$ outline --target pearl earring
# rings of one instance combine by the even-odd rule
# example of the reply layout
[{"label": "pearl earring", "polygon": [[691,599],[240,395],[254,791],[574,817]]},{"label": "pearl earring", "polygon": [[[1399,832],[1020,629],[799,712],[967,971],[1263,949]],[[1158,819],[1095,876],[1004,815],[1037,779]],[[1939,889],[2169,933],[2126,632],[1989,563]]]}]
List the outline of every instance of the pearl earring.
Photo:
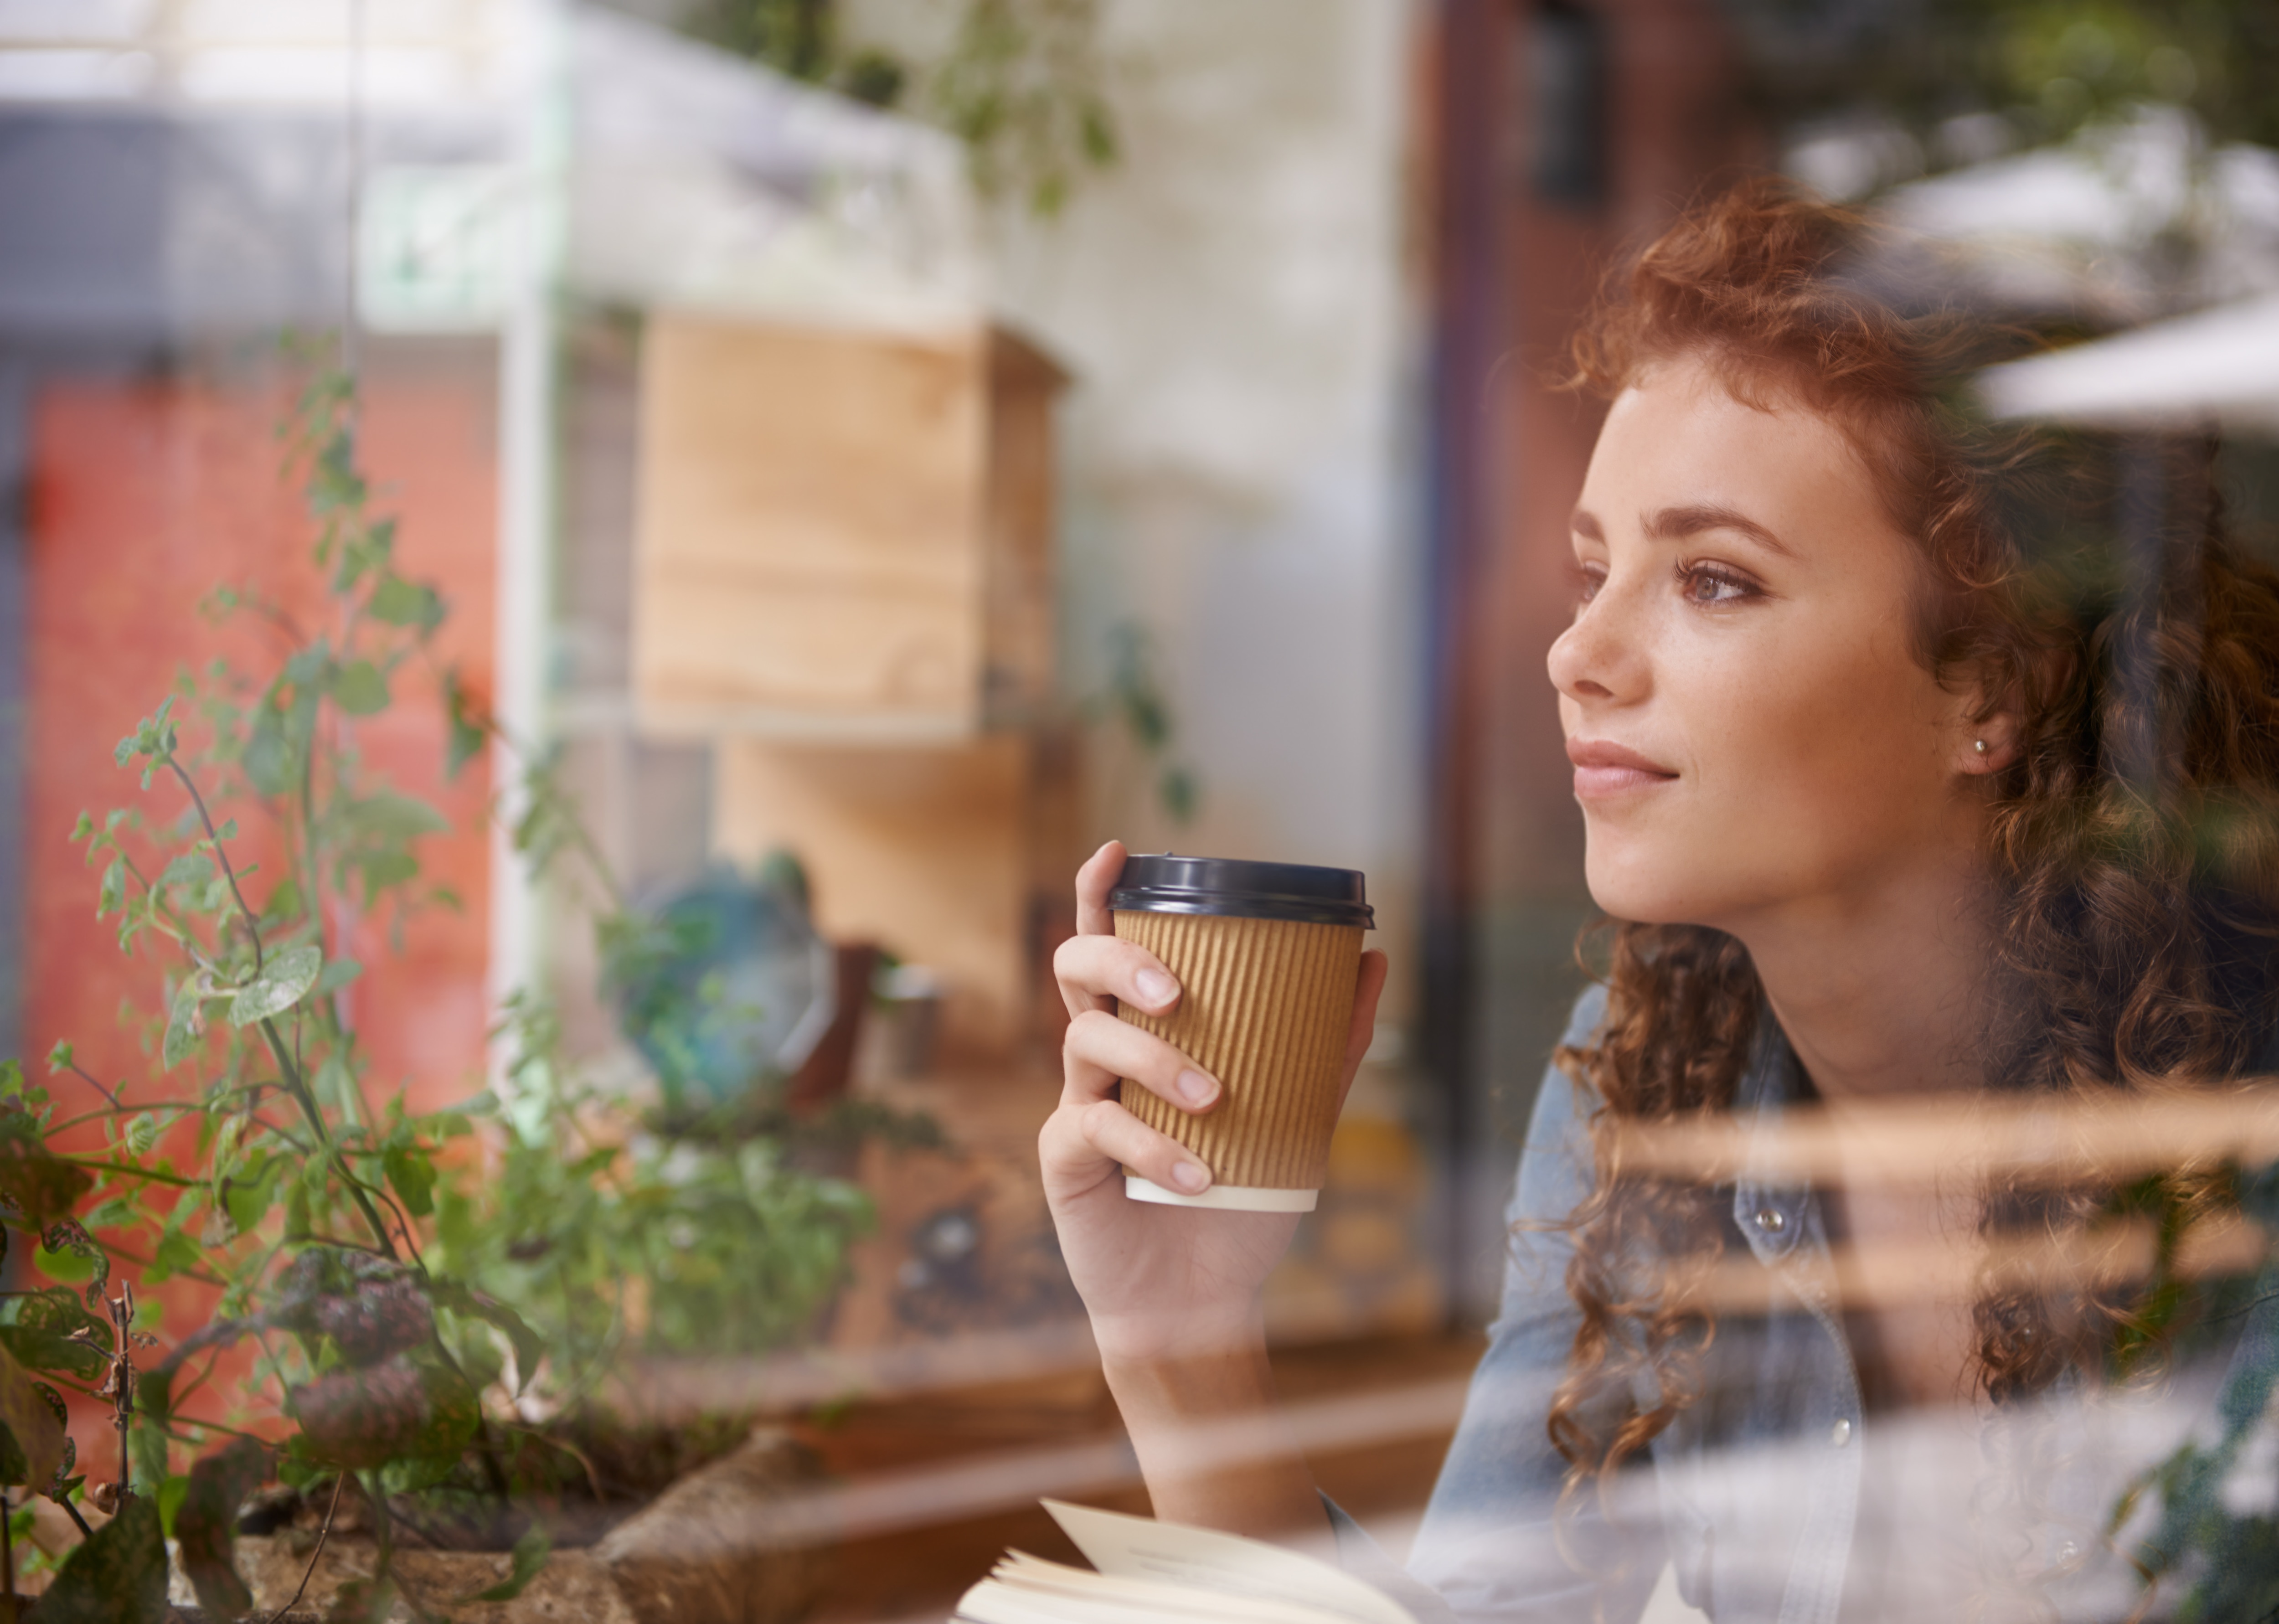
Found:
[{"label": "pearl earring", "polygon": [[1989,747],[1987,741],[1984,738],[1974,740],[1975,749],[1979,755],[1984,756],[1988,753]]}]

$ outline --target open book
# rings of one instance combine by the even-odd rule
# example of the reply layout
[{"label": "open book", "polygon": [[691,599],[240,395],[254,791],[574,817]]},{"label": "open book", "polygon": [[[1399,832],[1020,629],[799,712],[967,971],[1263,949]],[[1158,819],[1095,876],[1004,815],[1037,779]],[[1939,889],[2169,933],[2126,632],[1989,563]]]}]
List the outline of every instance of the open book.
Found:
[{"label": "open book", "polygon": [[1086,1571],[1011,1551],[959,1604],[956,1618],[969,1624],[1416,1624],[1411,1615],[1383,1592],[1330,1565],[1287,1550],[1226,1533],[1176,1525],[1046,1499],[1042,1504],[1097,1571]]}]

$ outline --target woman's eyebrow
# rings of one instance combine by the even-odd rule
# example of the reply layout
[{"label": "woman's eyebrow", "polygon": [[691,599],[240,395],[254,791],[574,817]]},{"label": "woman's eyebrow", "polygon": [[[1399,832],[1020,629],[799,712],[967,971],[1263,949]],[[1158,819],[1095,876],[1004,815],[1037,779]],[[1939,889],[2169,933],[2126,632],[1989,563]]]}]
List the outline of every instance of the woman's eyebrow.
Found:
[{"label": "woman's eyebrow", "polygon": [[1603,528],[1596,517],[1586,509],[1577,507],[1572,513],[1569,523],[1570,532],[1590,540],[1604,542]]},{"label": "woman's eyebrow", "polygon": [[1643,527],[1647,536],[1657,540],[1675,540],[1715,529],[1731,530],[1750,537],[1774,553],[1793,558],[1793,551],[1769,530],[1733,509],[1715,504],[1691,504],[1665,508],[1643,517]]}]

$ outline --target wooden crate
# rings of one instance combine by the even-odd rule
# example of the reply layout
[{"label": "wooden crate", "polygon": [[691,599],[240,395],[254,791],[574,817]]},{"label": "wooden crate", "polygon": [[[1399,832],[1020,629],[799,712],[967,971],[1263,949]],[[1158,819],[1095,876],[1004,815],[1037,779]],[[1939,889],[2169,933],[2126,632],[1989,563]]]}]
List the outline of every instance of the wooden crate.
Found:
[{"label": "wooden crate", "polygon": [[666,735],[912,743],[965,739],[1041,714],[1052,682],[1052,400],[1065,379],[1047,357],[1010,333],[987,328],[936,341],[658,314],[648,321],[642,359],[641,456],[634,569],[633,688],[643,729]]}]

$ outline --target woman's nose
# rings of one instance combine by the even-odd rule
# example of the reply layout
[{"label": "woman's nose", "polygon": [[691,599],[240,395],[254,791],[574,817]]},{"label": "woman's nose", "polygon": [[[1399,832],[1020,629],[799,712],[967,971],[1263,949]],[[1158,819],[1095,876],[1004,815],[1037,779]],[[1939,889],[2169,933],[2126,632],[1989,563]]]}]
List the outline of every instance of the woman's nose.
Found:
[{"label": "woman's nose", "polygon": [[1554,686],[1562,695],[1580,701],[1633,698],[1643,678],[1643,666],[1636,634],[1634,606],[1626,605],[1608,583],[1579,607],[1573,623],[1552,643],[1547,658],[1547,670]]}]

